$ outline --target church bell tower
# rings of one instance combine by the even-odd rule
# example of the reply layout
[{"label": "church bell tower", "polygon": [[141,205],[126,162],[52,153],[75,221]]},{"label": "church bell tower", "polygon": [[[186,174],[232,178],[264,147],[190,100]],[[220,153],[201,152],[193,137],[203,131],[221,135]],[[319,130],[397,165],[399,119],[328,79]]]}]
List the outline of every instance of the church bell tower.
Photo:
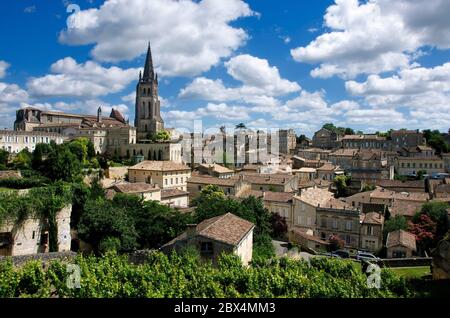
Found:
[{"label": "church bell tower", "polygon": [[164,122],[160,114],[160,101],[158,95],[158,76],[154,71],[151,49],[149,42],[144,71],[144,73],[139,73],[139,81],[137,85],[136,94],[135,119],[135,126],[137,129],[137,137],[139,140],[148,139],[149,135],[164,130]]}]

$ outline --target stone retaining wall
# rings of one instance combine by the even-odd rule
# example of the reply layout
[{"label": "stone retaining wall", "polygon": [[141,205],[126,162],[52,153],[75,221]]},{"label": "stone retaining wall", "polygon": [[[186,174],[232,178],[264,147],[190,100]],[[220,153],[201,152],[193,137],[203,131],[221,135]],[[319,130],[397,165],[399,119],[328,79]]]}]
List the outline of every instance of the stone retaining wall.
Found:
[{"label": "stone retaining wall", "polygon": [[16,256],[0,256],[0,262],[8,259],[12,259],[14,265],[19,266],[24,264],[29,261],[35,260],[39,260],[45,263],[49,262],[53,260],[57,260],[66,261],[74,259],[78,253],[67,251],[69,252],[65,252],[45,253],[28,255]]}]

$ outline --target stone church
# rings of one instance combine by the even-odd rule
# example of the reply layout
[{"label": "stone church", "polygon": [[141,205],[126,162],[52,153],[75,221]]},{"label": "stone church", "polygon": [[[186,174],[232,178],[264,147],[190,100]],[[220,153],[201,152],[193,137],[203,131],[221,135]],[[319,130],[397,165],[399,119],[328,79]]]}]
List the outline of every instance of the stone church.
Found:
[{"label": "stone church", "polygon": [[149,139],[150,135],[160,131],[164,130],[164,122],[160,114],[160,101],[158,95],[158,74],[155,73],[152,56],[151,48],[149,43],[143,75],[140,73],[136,91],[135,120],[135,126],[137,129],[137,136],[138,140],[142,140]]},{"label": "stone church", "polygon": [[[139,74],[139,79],[136,89],[135,122],[133,127],[118,110],[113,109],[109,117],[103,117],[100,106],[96,115],[83,115],[49,111],[32,108],[25,108],[17,111],[13,134],[17,135],[13,140],[17,140],[21,147],[17,152],[28,146],[26,138],[22,136],[24,132],[35,133],[53,133],[70,140],[80,137],[89,138],[93,143],[97,153],[105,154],[127,158],[137,155],[141,155],[147,160],[170,160],[181,163],[181,145],[173,129],[165,129],[163,120],[160,113],[161,105],[158,94],[158,76],[155,72],[150,44],[149,45],[145,63],[144,72]],[[172,133],[172,140],[164,142],[153,142],[149,141],[151,134],[166,130]],[[28,147],[31,151],[34,147]]]}]

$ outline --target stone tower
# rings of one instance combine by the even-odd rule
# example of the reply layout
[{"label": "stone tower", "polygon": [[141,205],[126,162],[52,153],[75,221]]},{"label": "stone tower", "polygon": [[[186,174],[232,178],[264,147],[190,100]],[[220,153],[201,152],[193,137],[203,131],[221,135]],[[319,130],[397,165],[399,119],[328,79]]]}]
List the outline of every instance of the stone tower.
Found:
[{"label": "stone tower", "polygon": [[146,139],[152,134],[164,130],[164,122],[161,117],[160,112],[160,101],[158,95],[158,76],[154,71],[151,49],[150,44],[149,45],[143,75],[140,73],[136,91],[135,122],[135,126],[137,129],[137,136],[139,140]]}]

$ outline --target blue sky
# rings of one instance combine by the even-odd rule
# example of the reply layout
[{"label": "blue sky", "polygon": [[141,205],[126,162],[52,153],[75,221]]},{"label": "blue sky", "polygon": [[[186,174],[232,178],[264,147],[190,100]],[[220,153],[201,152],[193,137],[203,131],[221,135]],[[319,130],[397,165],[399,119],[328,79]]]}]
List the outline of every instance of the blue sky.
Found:
[{"label": "blue sky", "polygon": [[[160,93],[163,103],[162,114],[167,126],[190,128],[194,119],[202,119],[204,128],[241,123],[257,128],[293,128],[299,133],[310,135],[328,121],[370,132],[392,128],[437,129],[445,131],[450,128],[450,21],[448,17],[450,2],[445,0],[373,0],[369,1],[347,0],[325,1],[223,0],[181,1],[166,0],[132,1],[128,0],[104,1],[99,0],[53,1],[20,0],[0,2],[0,128],[11,128],[17,108],[30,106],[59,111],[94,114],[99,105],[107,112],[114,106],[132,120],[134,116],[134,92],[138,74],[143,65],[147,42],[152,41],[154,61],[160,74]],[[81,11],[72,15],[66,12],[69,4],[77,4]]]}]

